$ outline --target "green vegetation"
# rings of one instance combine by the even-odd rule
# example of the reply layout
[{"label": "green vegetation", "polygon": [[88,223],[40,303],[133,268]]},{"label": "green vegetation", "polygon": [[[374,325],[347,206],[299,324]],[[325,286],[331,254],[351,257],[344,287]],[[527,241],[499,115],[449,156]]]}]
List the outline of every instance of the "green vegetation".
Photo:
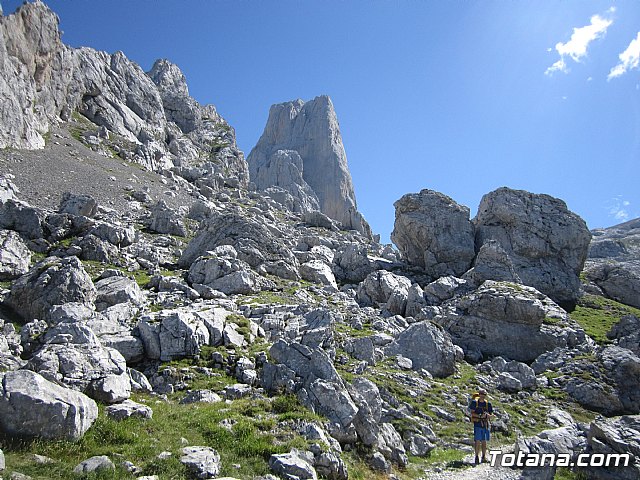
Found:
[{"label": "green vegetation", "polygon": [[628,306],[610,299],[594,295],[585,295],[580,300],[574,311],[570,314],[571,318],[578,322],[588,335],[600,344],[607,344],[611,342],[606,335],[613,325],[617,323],[625,315],[632,314],[640,317],[640,309]]},{"label": "green vegetation", "polygon": [[[76,477],[86,479],[134,479],[133,475],[125,471],[119,464],[126,459],[143,469],[143,475],[158,475],[164,479],[187,479],[187,472],[179,460],[184,437],[189,445],[213,446],[220,454],[222,466],[221,476],[248,478],[269,473],[268,460],[272,454],[288,452],[292,448],[307,448],[306,440],[289,432],[289,421],[297,416],[314,419],[293,397],[276,403],[267,398],[235,400],[231,403],[181,405],[173,401],[160,401],[151,396],[142,395],[133,399],[151,406],[154,412],[152,420],[130,419],[118,421],[107,418],[102,407],[97,421],[82,439],[76,442],[64,441],[3,441],[8,473],[15,470],[38,479],[67,479],[73,477],[72,470],[81,461],[95,455],[108,455],[117,466],[116,471]],[[37,465],[32,459],[33,453],[57,459],[54,464]],[[156,456],[165,451],[172,452],[173,456],[160,461]]]},{"label": "green vegetation", "polygon": [[133,278],[141,288],[146,286],[151,279],[147,271],[140,269],[141,270],[130,271],[123,267],[113,264],[108,264],[92,260],[81,260],[84,268],[94,281],[106,270],[111,269],[118,270],[122,272],[126,275]]}]

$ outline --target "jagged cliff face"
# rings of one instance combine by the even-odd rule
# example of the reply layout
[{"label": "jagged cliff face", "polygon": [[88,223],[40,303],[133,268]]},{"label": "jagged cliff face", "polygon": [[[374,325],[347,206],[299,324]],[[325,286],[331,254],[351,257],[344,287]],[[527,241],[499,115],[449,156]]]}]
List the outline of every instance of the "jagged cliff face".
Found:
[{"label": "jagged cliff face", "polygon": [[15,14],[0,18],[0,96],[5,100],[0,108],[0,121],[4,127],[0,133],[0,148],[8,147],[38,149],[45,146],[44,137],[55,122],[69,119],[76,110],[94,123],[130,143],[135,154],[131,159],[154,171],[176,167],[203,166],[238,185],[246,187],[248,183],[248,170],[242,154],[237,147],[234,131],[211,105],[201,106],[189,95],[184,76],[177,67],[165,60],[157,61],[148,75],[120,51],[112,55],[87,48],[74,49],[66,46],[61,42],[58,17],[41,2],[23,5]]},{"label": "jagged cliff face", "polygon": [[341,222],[345,227],[354,229],[366,235],[371,235],[370,227],[358,211],[351,177],[335,111],[330,98],[326,96],[320,96],[306,103],[300,100],[274,105],[270,108],[269,117],[262,136],[248,157],[251,178],[259,189],[265,189],[272,186],[278,186],[290,191],[293,184],[289,183],[290,176],[284,181],[279,180],[280,176],[282,151],[295,151],[302,159],[301,171],[304,190],[308,186],[315,193],[322,212],[331,218]]}]

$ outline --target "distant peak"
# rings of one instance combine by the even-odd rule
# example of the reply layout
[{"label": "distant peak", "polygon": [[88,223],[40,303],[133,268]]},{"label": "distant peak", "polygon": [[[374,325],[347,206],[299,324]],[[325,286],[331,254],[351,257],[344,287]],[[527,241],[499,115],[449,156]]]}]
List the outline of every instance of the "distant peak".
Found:
[{"label": "distant peak", "polygon": [[188,95],[188,88],[186,78],[178,66],[166,59],[158,59],[147,74],[158,87],[166,90],[170,90],[181,94]]}]

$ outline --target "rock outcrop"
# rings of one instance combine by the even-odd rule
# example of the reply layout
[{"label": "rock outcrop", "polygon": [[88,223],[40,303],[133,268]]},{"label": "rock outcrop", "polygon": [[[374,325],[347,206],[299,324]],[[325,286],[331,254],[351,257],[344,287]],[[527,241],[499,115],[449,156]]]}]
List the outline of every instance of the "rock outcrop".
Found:
[{"label": "rock outcrop", "polygon": [[597,229],[593,231],[593,238],[590,246],[589,257],[585,266],[585,276],[587,280],[594,283],[605,296],[628,305],[640,308],[640,219],[636,219],[605,229]]},{"label": "rock outcrop", "polygon": [[305,103],[301,100],[274,105],[270,108],[269,117],[262,136],[247,158],[251,180],[256,183],[257,188],[263,190],[273,186],[284,188],[302,203],[313,204],[315,194],[322,212],[341,223],[345,228],[354,229],[371,237],[370,227],[358,211],[351,176],[348,169],[346,156],[334,107],[329,97],[321,96]]},{"label": "rock outcrop", "polygon": [[476,246],[480,248],[489,241],[496,241],[512,260],[515,271],[522,283],[536,288],[562,306],[571,309],[575,304],[579,294],[580,285],[579,276],[586,259],[591,235],[584,221],[577,215],[569,210],[563,201],[550,196],[505,188],[500,188],[486,195],[482,199],[474,222],[476,233]]},{"label": "rock outcrop", "polygon": [[248,183],[248,169],[242,153],[237,148],[234,131],[211,105],[202,106],[189,96],[184,76],[176,66],[165,60],[158,60],[148,74],[121,52],[109,54],[88,48],[71,48],[62,44],[58,17],[41,2],[23,4],[14,14],[0,17],[0,95],[4,100],[0,121],[4,127],[0,133],[0,148],[8,147],[36,149],[45,147],[45,136],[53,124],[61,120],[69,120],[75,110],[98,126],[136,146],[131,159],[153,170],[194,165],[205,166],[209,175],[219,175],[227,182],[246,187]]},{"label": "rock outcrop", "polygon": [[468,208],[460,205],[446,195],[426,189],[418,193],[405,195],[394,204],[396,211],[394,230],[391,235],[392,241],[396,244],[407,263],[423,268],[433,279],[448,275],[460,276],[468,270],[475,255],[474,236],[474,228],[469,218],[470,212]]},{"label": "rock outcrop", "polygon": [[17,436],[75,440],[80,439],[98,417],[98,409],[96,403],[84,394],[62,387],[45,379],[37,373],[26,370],[0,373],[0,428],[5,432]]},{"label": "rock outcrop", "polygon": [[10,293],[6,300],[6,304],[27,321],[46,318],[52,306],[72,302],[76,302],[91,306],[96,297],[97,292],[89,276],[84,269],[77,257],[67,257],[62,259],[55,257],[49,257],[33,266],[31,270],[16,280],[13,285]]},{"label": "rock outcrop", "polygon": [[585,341],[584,331],[577,326],[561,308],[550,299],[533,288],[506,282],[498,282],[487,280],[478,290],[450,302],[455,309],[455,314],[449,314],[437,318],[438,323],[442,324],[451,335],[453,342],[463,348],[467,357],[471,360],[479,359],[485,356],[503,356],[512,360],[527,362],[532,361],[542,354],[558,347],[574,346]]}]

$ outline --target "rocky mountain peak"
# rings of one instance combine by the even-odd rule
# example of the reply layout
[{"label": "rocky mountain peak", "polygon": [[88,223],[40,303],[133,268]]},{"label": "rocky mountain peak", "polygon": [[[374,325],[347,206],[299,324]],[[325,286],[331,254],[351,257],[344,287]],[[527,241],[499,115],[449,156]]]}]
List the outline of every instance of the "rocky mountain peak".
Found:
[{"label": "rocky mountain peak", "polygon": [[178,66],[165,59],[157,59],[152,68],[148,73],[149,76],[161,91],[170,92],[177,95],[189,96],[189,93],[186,78]]},{"label": "rocky mountain peak", "polygon": [[275,186],[292,192],[295,186],[278,182],[278,174],[265,173],[282,165],[282,161],[272,161],[274,155],[279,156],[279,151],[287,150],[296,152],[302,160],[302,177],[305,183],[315,194],[319,203],[321,212],[340,222],[347,228],[351,228],[367,235],[371,234],[369,226],[357,209],[355,194],[339,127],[337,116],[331,100],[328,96],[324,95],[307,102],[297,100],[274,105],[270,108],[269,117],[262,136],[248,157],[250,176],[260,190]]}]

